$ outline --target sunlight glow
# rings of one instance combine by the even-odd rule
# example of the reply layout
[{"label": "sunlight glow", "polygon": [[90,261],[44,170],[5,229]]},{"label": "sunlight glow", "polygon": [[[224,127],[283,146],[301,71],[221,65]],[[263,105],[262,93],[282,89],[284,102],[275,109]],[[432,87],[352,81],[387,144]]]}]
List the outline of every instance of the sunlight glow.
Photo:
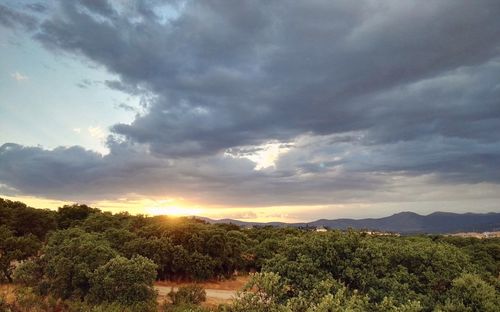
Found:
[{"label": "sunlight glow", "polygon": [[50,209],[55,210],[59,207],[66,205],[72,204],[72,202],[52,199],[45,198],[32,196],[10,196],[4,195],[0,193],[0,197],[7,200],[15,201],[19,201],[24,203],[29,206],[44,209]]},{"label": "sunlight glow", "polygon": [[179,216],[198,216],[202,213],[202,209],[198,208],[185,207],[177,206],[157,206],[155,207],[147,207],[146,210],[147,214],[152,215],[158,215]]},{"label": "sunlight glow", "polygon": [[281,155],[287,153],[290,149],[290,145],[277,142],[271,142],[258,146],[248,146],[242,147],[235,149],[228,149],[224,154],[225,156],[235,158],[245,158],[255,163],[254,170],[262,170],[268,168],[274,168],[276,165],[276,163]]}]

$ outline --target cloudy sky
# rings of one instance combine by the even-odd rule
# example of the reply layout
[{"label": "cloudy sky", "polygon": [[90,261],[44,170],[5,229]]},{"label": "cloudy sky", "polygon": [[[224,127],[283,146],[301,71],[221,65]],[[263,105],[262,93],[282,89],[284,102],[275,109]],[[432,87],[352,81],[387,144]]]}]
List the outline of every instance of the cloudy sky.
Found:
[{"label": "cloudy sky", "polygon": [[253,220],[305,221],[320,218],[385,216],[400,211],[500,212],[500,1],[370,1],[263,1],[127,0],[34,1],[2,0],[0,4],[0,196],[20,200],[35,206],[53,208],[68,202],[86,203],[112,211],[128,210],[133,213],[193,214]]}]

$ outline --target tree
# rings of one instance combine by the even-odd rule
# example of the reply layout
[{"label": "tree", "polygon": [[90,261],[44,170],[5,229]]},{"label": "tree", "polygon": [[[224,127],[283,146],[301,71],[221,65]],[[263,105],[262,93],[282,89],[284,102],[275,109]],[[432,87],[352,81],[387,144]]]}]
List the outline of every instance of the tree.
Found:
[{"label": "tree", "polygon": [[253,274],[249,281],[245,286],[242,292],[230,308],[230,311],[235,312],[287,312],[292,310],[284,305],[285,301],[285,286],[279,274],[270,272]]},{"label": "tree", "polygon": [[480,312],[492,312],[497,311],[500,306],[500,296],[493,286],[490,285],[481,279],[480,276],[466,273],[453,280],[451,289],[448,291],[447,296],[446,303],[438,308],[438,311],[449,311]]},{"label": "tree", "polygon": [[188,266],[186,270],[190,277],[191,278],[197,280],[206,280],[214,276],[215,261],[210,257],[206,255],[203,255],[197,252],[195,252],[191,254],[190,253],[188,261]]},{"label": "tree", "polygon": [[314,304],[308,308],[307,308],[306,312],[322,312],[339,311],[343,311],[362,312],[372,310],[369,308],[368,297],[360,295],[356,293],[352,295],[349,294],[347,288],[343,287],[334,294],[328,294],[323,297],[317,304]]},{"label": "tree", "polygon": [[126,229],[121,228],[117,229],[116,228],[112,228],[105,231],[104,234],[105,239],[109,242],[112,248],[122,253],[126,253],[126,244],[131,241],[137,238],[136,234],[133,233]]},{"label": "tree", "polygon": [[95,233],[87,233],[80,229],[75,228],[64,230],[60,230],[53,233],[50,237],[47,245],[44,250],[44,261],[46,262],[45,275],[48,290],[57,297],[66,298],[73,296],[83,299],[88,292],[90,287],[90,278],[95,270],[102,265],[106,264],[109,260],[117,256],[117,252],[111,248],[109,243],[102,235]]},{"label": "tree", "polygon": [[23,236],[29,234],[35,235],[39,240],[43,240],[48,232],[55,230],[56,226],[55,217],[55,212],[48,210],[31,208],[20,202],[14,202],[0,198],[0,225],[5,225],[11,229],[16,236]]},{"label": "tree", "polygon": [[279,255],[272,259],[273,261],[264,267],[264,271],[273,272],[280,274],[281,278],[288,286],[288,291],[289,295],[294,296],[298,295],[300,293],[306,293],[307,295],[323,280],[331,278],[331,275],[327,272],[321,270],[317,263],[314,262],[310,257],[303,255],[298,255],[298,257],[294,259],[288,259],[281,255]]},{"label": "tree", "polygon": [[165,237],[147,239],[139,237],[125,243],[124,244],[122,250],[127,257],[131,257],[135,255],[140,255],[148,258],[154,262],[157,266],[158,272],[158,278],[163,279],[168,277],[172,266],[173,258],[173,252],[174,248],[169,239]]},{"label": "tree", "polygon": [[121,256],[117,256],[95,270],[92,274],[90,284],[89,301],[96,303],[110,303],[115,302],[127,306],[133,306],[142,303],[148,303],[147,306],[155,306],[156,292],[153,287],[153,283],[156,277],[156,265],[150,260],[141,256],[135,256],[131,260]]},{"label": "tree", "polygon": [[82,222],[81,227],[85,230],[89,232],[104,232],[111,229],[118,229],[125,228],[127,223],[127,217],[119,215],[113,215],[108,212],[102,212],[104,213],[98,212],[100,213],[92,213],[85,218]]},{"label": "tree", "polygon": [[14,272],[13,277],[14,282],[24,286],[33,287],[33,288],[38,287],[40,282],[43,278],[44,270],[43,262],[41,258],[36,258],[25,261],[18,266],[16,268]]},{"label": "tree", "polygon": [[21,261],[33,256],[37,253],[40,248],[40,243],[34,235],[30,234],[20,237],[14,236],[13,232],[5,226],[3,224],[0,228],[0,273],[4,276],[0,276],[6,279],[10,282],[12,282],[12,273],[15,267],[14,261]]},{"label": "tree", "polygon": [[56,217],[57,225],[59,229],[64,229],[76,226],[82,224],[84,220],[88,217],[93,213],[97,213],[101,210],[82,205],[75,204],[73,205],[66,205],[59,208]]}]

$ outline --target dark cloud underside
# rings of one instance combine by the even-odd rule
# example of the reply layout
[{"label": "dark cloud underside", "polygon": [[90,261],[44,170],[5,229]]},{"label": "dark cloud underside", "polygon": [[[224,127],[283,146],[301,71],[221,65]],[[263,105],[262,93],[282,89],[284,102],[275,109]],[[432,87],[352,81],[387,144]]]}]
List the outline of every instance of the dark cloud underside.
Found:
[{"label": "dark cloud underside", "polygon": [[[108,144],[112,154],[103,157],[78,147],[49,150],[5,144],[0,151],[0,181],[23,192],[43,195],[73,197],[82,195],[102,197],[131,192],[146,194],[188,194],[192,198],[224,204],[244,203],[253,205],[321,203],[370,198],[374,193],[397,187],[391,178],[427,176],[436,184],[500,183],[500,63],[500,1],[454,1],[292,1],[169,1],[140,1],[135,4],[103,1],[64,1],[42,21],[33,36],[48,48],[84,57],[118,75],[119,81],[106,82],[109,87],[145,97],[145,113],[138,115],[131,124],[114,124]],[[250,150],[270,142],[278,142],[293,146],[278,159],[274,168],[257,171],[248,159],[227,157],[227,150]],[[0,10],[0,22],[7,25],[16,13]]]}]

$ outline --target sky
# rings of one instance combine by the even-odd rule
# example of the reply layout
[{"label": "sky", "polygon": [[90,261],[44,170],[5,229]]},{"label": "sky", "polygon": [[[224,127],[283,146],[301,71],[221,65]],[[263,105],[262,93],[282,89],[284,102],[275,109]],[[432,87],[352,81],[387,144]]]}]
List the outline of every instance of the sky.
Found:
[{"label": "sky", "polygon": [[500,1],[441,0],[437,1],[327,1],[315,0],[301,1],[89,0],[39,1],[0,0],[0,197],[23,201],[35,207],[54,209],[68,203],[85,203],[108,211],[155,214],[190,215],[257,221],[308,221],[320,218],[380,217],[403,211],[427,214],[435,211],[466,212],[500,212],[500,14]]}]

